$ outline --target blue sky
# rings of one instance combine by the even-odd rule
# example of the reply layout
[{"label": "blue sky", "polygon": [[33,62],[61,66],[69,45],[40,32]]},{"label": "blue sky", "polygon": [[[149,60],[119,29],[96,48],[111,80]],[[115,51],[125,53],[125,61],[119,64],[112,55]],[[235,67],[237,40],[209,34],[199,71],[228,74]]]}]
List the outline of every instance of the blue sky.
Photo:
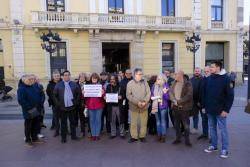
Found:
[{"label": "blue sky", "polygon": [[245,0],[244,3],[244,24],[247,25],[249,24],[249,20],[250,10],[250,0]]}]

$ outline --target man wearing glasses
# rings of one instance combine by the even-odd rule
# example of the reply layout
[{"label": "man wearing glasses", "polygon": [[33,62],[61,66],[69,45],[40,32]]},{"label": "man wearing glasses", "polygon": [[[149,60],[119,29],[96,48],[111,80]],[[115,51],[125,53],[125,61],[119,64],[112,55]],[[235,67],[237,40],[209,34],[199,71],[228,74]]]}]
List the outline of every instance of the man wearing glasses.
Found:
[{"label": "man wearing glasses", "polygon": [[62,143],[66,143],[67,129],[67,119],[69,118],[70,123],[71,135],[71,139],[74,140],[79,140],[76,136],[75,117],[75,112],[76,107],[80,101],[80,95],[81,91],[79,86],[74,82],[70,80],[70,72],[68,71],[64,71],[62,75],[64,80],[58,83],[57,83],[54,89],[54,101],[57,107],[60,111],[61,119],[61,135],[62,139],[61,141]]},{"label": "man wearing glasses", "polygon": [[[145,138],[147,130],[147,126],[148,114],[147,109],[148,111],[148,106],[150,98],[150,89],[148,84],[143,78],[143,76],[142,69],[138,68],[137,67],[134,71],[134,79],[129,82],[127,86],[126,96],[129,101],[129,108],[131,112],[131,120],[130,129],[131,137],[129,141],[129,143],[137,142],[138,138],[139,138],[141,142],[146,142]],[[140,129],[138,135],[138,125]]]}]

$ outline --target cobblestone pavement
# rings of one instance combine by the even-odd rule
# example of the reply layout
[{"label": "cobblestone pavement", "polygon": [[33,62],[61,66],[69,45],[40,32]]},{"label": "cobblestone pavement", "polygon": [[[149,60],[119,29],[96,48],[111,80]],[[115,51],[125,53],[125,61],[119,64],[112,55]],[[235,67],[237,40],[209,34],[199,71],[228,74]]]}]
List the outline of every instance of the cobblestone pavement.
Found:
[{"label": "cobblestone pavement", "polygon": [[[230,157],[226,160],[219,158],[219,153],[207,154],[202,151],[208,145],[207,141],[196,141],[197,135],[191,135],[191,140],[193,144],[192,148],[185,147],[184,144],[177,146],[171,144],[175,136],[173,127],[169,128],[167,136],[167,140],[165,144],[155,142],[154,136],[147,136],[147,143],[140,143],[128,144],[126,140],[118,138],[111,140],[104,134],[99,142],[91,142],[86,138],[76,141],[68,140],[67,144],[60,144],[60,138],[53,138],[53,132],[48,129],[42,130],[46,137],[46,144],[37,145],[33,148],[28,148],[24,145],[23,136],[23,122],[19,106],[15,100],[10,102],[0,103],[0,163],[0,167],[58,167],[72,167],[76,166],[89,167],[177,167],[250,167],[250,115],[244,113],[244,107],[246,103],[247,85],[236,87],[234,104],[228,119],[228,123],[230,138]],[[47,116],[46,123],[50,127],[51,110],[46,107]]]}]

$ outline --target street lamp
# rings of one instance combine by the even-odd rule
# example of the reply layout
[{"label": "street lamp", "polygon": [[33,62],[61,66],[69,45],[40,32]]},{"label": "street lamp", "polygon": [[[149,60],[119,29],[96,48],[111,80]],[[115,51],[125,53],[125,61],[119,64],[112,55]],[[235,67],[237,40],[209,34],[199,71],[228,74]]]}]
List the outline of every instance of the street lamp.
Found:
[{"label": "street lamp", "polygon": [[50,29],[49,32],[47,34],[43,33],[44,34],[40,36],[40,38],[42,41],[41,45],[42,49],[43,49],[50,53],[50,55],[55,52],[57,48],[56,47],[56,43],[54,42],[60,42],[61,40],[61,39],[58,33],[52,33],[52,32]]},{"label": "street lamp", "polygon": [[186,46],[187,50],[193,53],[193,69],[195,69],[195,55],[196,51],[200,48],[200,43],[201,39],[199,34],[197,34],[194,32],[193,32],[192,36],[188,36],[186,33],[185,38]]}]

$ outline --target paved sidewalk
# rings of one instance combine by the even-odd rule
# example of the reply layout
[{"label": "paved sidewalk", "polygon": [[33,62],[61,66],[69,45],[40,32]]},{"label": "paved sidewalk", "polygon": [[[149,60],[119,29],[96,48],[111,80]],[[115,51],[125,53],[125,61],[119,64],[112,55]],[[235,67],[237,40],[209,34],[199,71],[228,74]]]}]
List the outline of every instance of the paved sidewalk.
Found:
[{"label": "paved sidewalk", "polygon": [[[156,143],[154,137],[150,136],[147,137],[148,143],[140,143],[128,144],[126,140],[118,138],[111,140],[106,135],[102,136],[101,142],[91,142],[86,138],[76,142],[71,141],[69,136],[68,144],[60,144],[60,138],[53,138],[53,132],[48,129],[44,129],[43,132],[46,136],[46,143],[31,149],[24,146],[23,135],[23,120],[21,118],[20,108],[15,101],[4,103],[0,103],[0,130],[1,134],[0,143],[0,167],[73,167],[77,166],[88,167],[201,167],[250,167],[250,115],[244,113],[244,107],[246,103],[247,86],[243,85],[235,89],[235,101],[228,119],[228,123],[230,139],[230,157],[226,160],[219,158],[219,153],[207,154],[202,151],[208,145],[207,141],[196,141],[197,135],[191,135],[192,148],[185,147],[184,144],[177,146],[171,144],[175,137],[174,129],[170,128],[168,131],[166,144]],[[45,124],[50,125],[51,120],[47,119]],[[7,116],[15,115],[10,121]],[[46,110],[47,113],[51,113],[51,111]]]}]

